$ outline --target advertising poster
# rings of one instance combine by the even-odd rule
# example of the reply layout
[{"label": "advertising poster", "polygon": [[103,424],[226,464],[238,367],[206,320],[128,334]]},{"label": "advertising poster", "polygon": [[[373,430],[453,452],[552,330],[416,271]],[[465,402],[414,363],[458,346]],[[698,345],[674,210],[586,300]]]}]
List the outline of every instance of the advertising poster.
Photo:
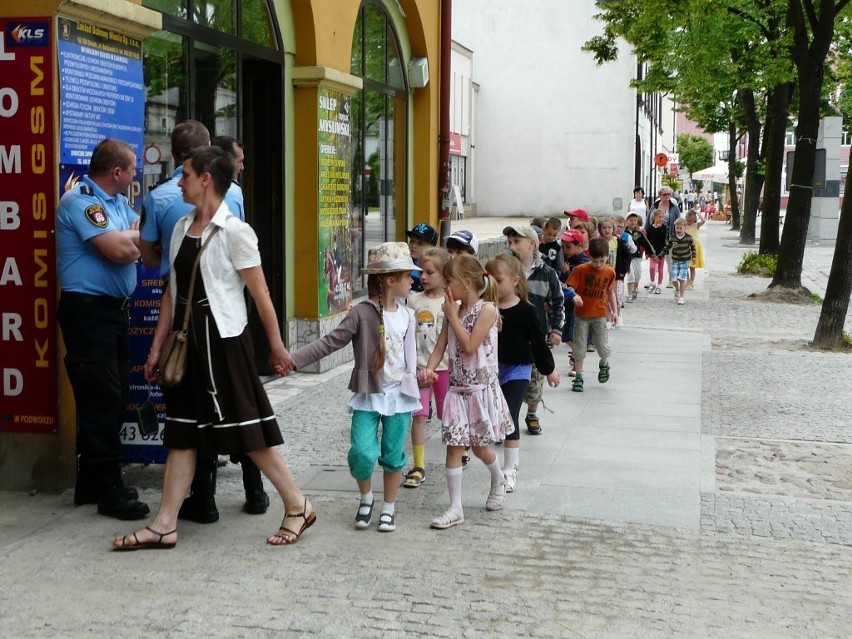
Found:
[{"label": "advertising poster", "polygon": [[[57,20],[60,88],[60,192],[69,189],[87,170],[93,149],[104,138],[122,139],[133,147],[137,160],[137,175],[128,194],[129,201],[137,211],[141,210],[145,95],[141,41],[122,33],[60,16]],[[144,378],[143,370],[158,318],[159,304],[163,286],[157,270],[146,269],[140,262],[137,266],[137,285],[130,303],[130,346],[132,363],[129,400],[121,435],[127,462],[160,462],[165,460],[166,452],[160,445],[160,433],[142,438],[136,423],[136,407],[148,399],[148,385]],[[162,425],[165,415],[161,390],[154,385],[150,392]]]},{"label": "advertising poster", "polygon": [[54,227],[55,192],[53,163],[54,145],[53,85],[54,79],[50,18],[0,18],[0,354],[0,431],[27,433],[55,433],[58,426],[57,386],[56,283]]},{"label": "advertising poster", "polygon": [[352,302],[352,287],[350,270],[352,247],[349,223],[351,200],[351,128],[350,118],[351,98],[343,93],[320,87],[318,92],[319,222],[318,256],[319,280],[319,316],[324,317],[347,310]]}]

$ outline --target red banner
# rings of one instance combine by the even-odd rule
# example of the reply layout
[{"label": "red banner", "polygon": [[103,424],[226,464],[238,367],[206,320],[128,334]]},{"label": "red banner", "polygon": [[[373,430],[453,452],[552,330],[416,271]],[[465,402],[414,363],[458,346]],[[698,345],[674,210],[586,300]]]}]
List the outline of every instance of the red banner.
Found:
[{"label": "red banner", "polygon": [[55,214],[53,80],[51,18],[0,18],[0,431],[43,433],[57,431],[57,381],[56,280],[54,226]]}]

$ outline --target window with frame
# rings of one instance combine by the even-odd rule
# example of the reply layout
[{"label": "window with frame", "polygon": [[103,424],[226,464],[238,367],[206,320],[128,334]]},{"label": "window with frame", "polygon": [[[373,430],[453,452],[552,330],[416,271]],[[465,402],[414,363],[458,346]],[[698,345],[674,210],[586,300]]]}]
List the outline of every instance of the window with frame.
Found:
[{"label": "window with frame", "polygon": [[364,87],[352,97],[352,162],[350,232],[352,237],[351,268],[352,283],[356,293],[367,285],[362,270],[369,248],[381,243],[398,239],[407,219],[406,201],[407,189],[407,82],[398,42],[391,20],[378,2],[365,0],[360,9],[354,32],[351,59],[351,73],[362,78]]}]

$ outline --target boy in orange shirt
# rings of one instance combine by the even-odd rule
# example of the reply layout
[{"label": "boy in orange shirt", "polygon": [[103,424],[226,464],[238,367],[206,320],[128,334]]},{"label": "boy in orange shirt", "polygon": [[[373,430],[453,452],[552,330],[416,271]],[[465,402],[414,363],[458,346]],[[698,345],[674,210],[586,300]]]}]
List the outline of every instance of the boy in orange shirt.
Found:
[{"label": "boy in orange shirt", "polygon": [[567,280],[568,296],[573,293],[573,298],[575,318],[573,355],[576,373],[572,387],[573,392],[583,392],[583,366],[586,353],[589,332],[600,359],[598,381],[604,383],[608,382],[610,369],[608,358],[611,352],[608,345],[606,325],[607,310],[616,311],[615,283],[616,277],[614,269],[607,265],[609,254],[609,246],[606,240],[597,237],[589,242],[589,250],[590,262],[576,267]]}]

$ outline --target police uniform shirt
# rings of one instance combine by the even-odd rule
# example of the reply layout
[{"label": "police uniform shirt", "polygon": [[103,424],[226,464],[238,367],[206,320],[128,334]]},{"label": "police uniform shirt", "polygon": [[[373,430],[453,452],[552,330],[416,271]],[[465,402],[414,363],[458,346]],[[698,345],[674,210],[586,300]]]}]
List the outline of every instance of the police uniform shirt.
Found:
[{"label": "police uniform shirt", "polygon": [[138,215],[132,208],[123,194],[110,196],[85,175],[68,191],[62,196],[57,211],[56,226],[57,267],[62,291],[66,291],[120,298],[130,296],[136,287],[136,263],[121,264],[104,257],[90,239],[107,232],[129,230],[132,222],[138,219]]},{"label": "police uniform shirt", "polygon": [[[167,279],[170,270],[169,261],[169,249],[173,230],[177,222],[193,210],[193,206],[185,202],[178,184],[183,175],[183,167],[179,166],[168,180],[154,187],[145,198],[143,205],[145,216],[140,233],[141,239],[154,243],[159,242],[162,248],[160,276]],[[244,221],[243,197],[241,187],[233,182],[224,198],[233,215]]]}]

